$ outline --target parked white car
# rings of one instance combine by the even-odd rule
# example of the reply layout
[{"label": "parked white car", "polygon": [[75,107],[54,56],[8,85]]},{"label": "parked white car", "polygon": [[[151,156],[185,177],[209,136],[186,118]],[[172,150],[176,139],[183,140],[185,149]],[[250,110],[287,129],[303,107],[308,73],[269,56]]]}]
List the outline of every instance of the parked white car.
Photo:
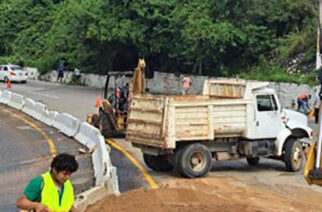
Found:
[{"label": "parked white car", "polygon": [[24,71],[22,67],[16,65],[12,65],[8,64],[9,65],[0,65],[0,80],[3,81],[7,81],[8,79],[13,82],[19,82],[26,83],[28,78],[28,75],[26,71]]}]

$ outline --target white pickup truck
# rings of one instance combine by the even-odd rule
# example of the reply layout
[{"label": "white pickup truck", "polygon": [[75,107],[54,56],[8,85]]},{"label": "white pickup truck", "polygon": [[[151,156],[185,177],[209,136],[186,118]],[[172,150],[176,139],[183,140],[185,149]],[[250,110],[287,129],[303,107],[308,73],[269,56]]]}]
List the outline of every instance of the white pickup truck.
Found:
[{"label": "white pickup truck", "polygon": [[312,130],[308,126],[307,116],[291,110],[282,109],[274,90],[267,87],[268,83],[259,82],[229,81],[210,81],[206,80],[204,86],[202,95],[187,95],[173,96],[151,95],[137,95],[133,97],[130,105],[127,123],[126,140],[142,150],[146,165],[156,171],[169,171],[174,168],[183,176],[189,178],[205,176],[211,168],[212,160],[218,161],[225,160],[234,160],[245,157],[249,165],[258,165],[260,157],[266,157],[284,161],[288,171],[296,171],[300,170],[304,160],[303,155],[303,149],[305,145],[309,144],[313,134]]}]

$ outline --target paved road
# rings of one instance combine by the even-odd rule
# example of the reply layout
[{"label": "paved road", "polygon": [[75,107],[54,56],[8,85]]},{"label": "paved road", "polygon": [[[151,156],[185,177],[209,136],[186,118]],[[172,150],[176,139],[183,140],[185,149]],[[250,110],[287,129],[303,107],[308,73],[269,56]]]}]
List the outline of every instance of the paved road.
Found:
[{"label": "paved road", "polygon": [[[34,100],[39,101],[47,105],[49,110],[56,110],[60,112],[67,112],[76,117],[82,120],[86,121],[86,114],[90,112],[96,112],[95,104],[95,100],[96,96],[102,96],[101,90],[99,89],[84,87],[76,86],[78,87],[52,83],[43,82],[37,81],[28,81],[26,84],[12,83],[12,87],[11,91],[21,94]],[[6,87],[5,83],[0,83],[0,87]]]},{"label": "paved road", "polygon": [[[91,112],[94,113],[98,110],[94,107],[96,96],[103,96],[102,90],[98,89],[78,86],[72,86],[60,84],[37,81],[28,81],[26,84],[12,83],[11,91],[21,94],[32,99],[46,104],[49,110],[56,110],[62,112],[66,112],[84,121],[86,120],[87,113]],[[131,189],[138,188],[143,186],[148,188],[149,186],[138,169],[129,161],[130,160],[117,150],[112,147],[111,158],[113,165],[117,167],[117,172],[119,179],[119,183],[120,191],[123,192]],[[125,146],[136,158],[138,158],[140,163],[144,164],[140,156],[140,150],[131,148],[131,145],[125,144],[125,142],[123,139],[117,140],[121,146]],[[0,84],[4,89],[7,86],[3,83]]]},{"label": "paved road", "polygon": [[[24,95],[43,102],[48,105],[50,110],[57,110],[67,112],[83,120],[88,112],[95,112],[94,104],[96,95],[101,95],[101,90],[83,87],[74,87],[63,85],[35,81],[31,81],[26,84],[13,84],[13,91],[20,93]],[[209,176],[224,177],[232,177],[243,184],[253,184],[267,187],[279,190],[276,192],[282,192],[281,189],[295,185],[303,187],[308,187],[300,173],[290,173],[285,171],[284,163],[278,161],[267,159],[263,159],[258,167],[251,167],[247,165],[246,161],[244,159],[237,161],[233,161],[214,163],[212,170]],[[111,155],[112,162],[118,169],[120,191],[126,191],[130,189],[137,188],[142,186],[149,187],[142,175],[125,156],[113,148]],[[122,139],[114,139],[114,141],[138,159],[139,162],[144,166],[157,182],[161,183],[169,178],[178,178],[178,176],[172,173],[157,173],[150,170],[145,166],[142,160],[142,156],[139,150],[133,147]],[[310,188],[321,191],[321,189],[314,186]]]},{"label": "paved road", "polygon": [[92,187],[94,183],[91,156],[90,154],[80,154],[78,151],[82,146],[75,141],[63,135],[56,130],[36,121],[29,117],[19,112],[0,104],[0,189],[0,211],[13,212],[17,212],[16,204],[16,200],[23,190],[31,178],[40,174],[47,170],[50,166],[52,158],[47,139],[33,127],[21,119],[34,124],[42,131],[53,141],[56,152],[67,152],[75,155],[79,163],[80,167],[79,171],[72,176],[72,180],[77,194]]}]

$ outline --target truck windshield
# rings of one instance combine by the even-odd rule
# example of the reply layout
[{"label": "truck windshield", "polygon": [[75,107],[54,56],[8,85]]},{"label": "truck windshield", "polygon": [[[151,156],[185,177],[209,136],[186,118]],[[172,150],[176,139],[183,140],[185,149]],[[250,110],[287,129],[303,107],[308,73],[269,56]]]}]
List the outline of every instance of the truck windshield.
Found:
[{"label": "truck windshield", "polygon": [[258,111],[276,111],[278,109],[277,106],[276,101],[273,95],[260,95],[256,96],[257,101],[257,105]]}]

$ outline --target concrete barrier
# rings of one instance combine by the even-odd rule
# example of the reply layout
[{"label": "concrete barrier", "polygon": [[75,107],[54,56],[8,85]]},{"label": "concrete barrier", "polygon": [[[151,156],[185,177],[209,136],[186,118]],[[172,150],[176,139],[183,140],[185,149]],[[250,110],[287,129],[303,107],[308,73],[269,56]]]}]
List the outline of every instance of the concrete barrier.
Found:
[{"label": "concrete barrier", "polygon": [[[98,143],[97,149],[93,152],[92,156],[93,156],[92,160],[96,162],[94,164],[93,162],[94,174],[96,178],[96,182],[100,181],[102,183],[97,183],[95,184],[99,184],[103,183],[103,180],[97,178],[101,177],[97,175],[102,175],[104,167],[103,162],[103,155],[101,150],[99,148],[102,146],[99,144],[100,140]],[[100,137],[99,137],[99,140],[103,139]],[[107,152],[107,149],[106,150]]]},{"label": "concrete barrier", "polygon": [[61,131],[64,134],[70,137],[75,136],[79,130],[80,120],[66,113],[61,113],[63,114],[58,114],[54,123],[53,126],[54,127]]},{"label": "concrete barrier", "polygon": [[100,151],[102,151],[104,168],[103,171],[103,175],[105,182],[105,186],[110,194],[120,194],[118,182],[117,169],[117,168],[113,166],[111,161],[110,156],[111,149],[109,145],[105,144],[105,139],[104,141],[103,135],[100,143],[101,143]]},{"label": "concrete barrier", "polygon": [[88,147],[90,151],[91,152],[92,152],[100,141],[101,132],[98,129],[91,125],[86,122],[82,122],[80,125],[78,133],[73,137],[82,144]]},{"label": "concrete barrier", "polygon": [[11,92],[7,90],[4,90],[2,93],[0,100],[0,103],[7,104],[8,104],[9,100],[10,102],[11,96]]},{"label": "concrete barrier", "polygon": [[24,107],[22,109],[23,112],[31,116],[32,116],[32,115],[34,112],[34,107],[36,103],[36,102],[29,98],[26,98],[25,101]]},{"label": "concrete barrier", "polygon": [[92,205],[100,200],[105,196],[109,194],[107,190],[104,186],[96,186],[76,196],[75,205],[79,211],[84,212],[89,205]]},{"label": "concrete barrier", "polygon": [[109,155],[111,150],[110,146],[105,144],[104,136],[100,136],[99,141],[97,145],[97,147],[92,155],[93,166],[95,179],[95,184],[96,186],[105,185],[105,186],[110,194],[119,194],[118,177],[117,179],[116,167],[113,166],[111,162],[110,157]]},{"label": "concrete barrier", "polygon": [[104,164],[102,155],[100,150],[99,149],[95,149],[95,150],[92,154],[93,167],[94,171],[95,183],[96,186],[103,185],[104,185],[105,181],[103,173],[106,169],[107,171],[107,166],[108,165]]},{"label": "concrete barrier", "polygon": [[42,117],[47,110],[47,109],[46,105],[43,104],[39,102],[36,102],[34,106],[34,113],[32,114],[32,118],[33,117],[38,120],[41,120]]},{"label": "concrete barrier", "polygon": [[46,105],[42,104],[43,103],[33,101],[32,99],[26,98],[24,102],[24,108],[23,106],[22,111],[26,113],[34,118],[38,120],[42,120],[41,119],[47,109]]},{"label": "concrete barrier", "polygon": [[11,97],[9,103],[8,101],[8,105],[16,109],[21,110],[23,108],[25,101],[25,97],[19,94],[13,93],[11,93]]},{"label": "concrete barrier", "polygon": [[111,150],[109,146],[105,144],[105,140],[98,129],[89,124],[83,121],[80,125],[79,132],[73,137],[88,148],[95,151],[92,153],[93,169],[94,169],[95,183],[96,186],[100,186],[105,185],[105,186],[110,194],[119,194],[118,178],[117,177],[116,168],[112,165],[109,154]]},{"label": "concrete barrier", "polygon": [[56,111],[50,111],[46,110],[40,120],[42,122],[49,126],[53,126],[54,123],[59,113]]}]

